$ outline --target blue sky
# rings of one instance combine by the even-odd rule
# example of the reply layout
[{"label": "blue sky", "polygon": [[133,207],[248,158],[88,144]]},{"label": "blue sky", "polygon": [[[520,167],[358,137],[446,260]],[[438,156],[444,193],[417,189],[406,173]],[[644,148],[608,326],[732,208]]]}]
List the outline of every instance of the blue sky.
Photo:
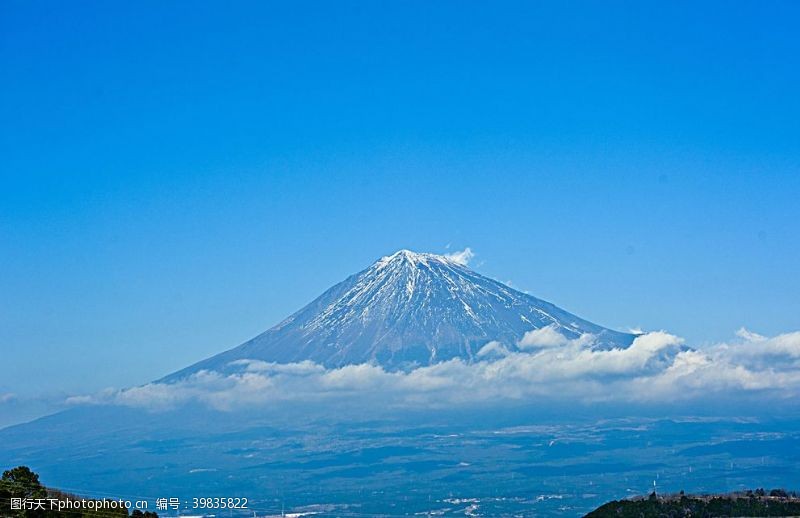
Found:
[{"label": "blue sky", "polygon": [[767,335],[800,329],[800,203],[800,73],[797,2],[646,3],[266,2],[79,3],[8,1],[0,6],[0,392],[37,398],[146,382],[239,343],[276,323],[336,282],[398,248],[442,252],[472,247],[474,268],[610,328],[666,329],[698,344],[728,339],[741,325]]}]

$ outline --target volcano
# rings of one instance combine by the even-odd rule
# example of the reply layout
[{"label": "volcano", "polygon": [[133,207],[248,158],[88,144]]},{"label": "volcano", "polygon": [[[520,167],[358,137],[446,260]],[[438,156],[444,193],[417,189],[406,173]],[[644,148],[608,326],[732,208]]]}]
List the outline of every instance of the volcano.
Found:
[{"label": "volcano", "polygon": [[628,347],[636,335],[611,330],[580,318],[554,305],[475,272],[459,261],[447,256],[401,250],[391,255],[383,257],[366,269],[333,286],[316,299],[274,327],[239,346],[202,361],[166,377],[163,381],[174,381],[204,369],[222,371],[236,360],[259,360],[278,363],[293,363],[307,360],[332,368],[353,364],[372,363],[390,370],[404,370],[458,358],[466,362],[476,361],[478,351],[490,341],[496,341],[512,352],[526,332],[549,326],[568,339],[592,334],[596,348]]}]

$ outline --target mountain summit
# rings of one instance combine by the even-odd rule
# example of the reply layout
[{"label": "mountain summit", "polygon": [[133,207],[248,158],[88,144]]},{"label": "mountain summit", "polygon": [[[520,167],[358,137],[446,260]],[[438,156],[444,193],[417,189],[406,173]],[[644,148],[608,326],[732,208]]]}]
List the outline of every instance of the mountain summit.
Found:
[{"label": "mountain summit", "polygon": [[632,342],[634,335],[613,331],[584,320],[551,304],[479,274],[452,257],[401,250],[379,260],[366,269],[335,285],[311,303],[272,328],[239,346],[193,365],[166,378],[172,381],[202,369],[223,370],[232,361],[246,359],[288,363],[310,360],[328,367],[338,367],[349,364],[376,363],[390,370],[405,369],[458,358],[474,361],[479,350],[490,341],[498,341],[512,351],[526,332],[549,326],[567,338],[576,338],[586,333],[594,335],[599,347],[626,347]]}]

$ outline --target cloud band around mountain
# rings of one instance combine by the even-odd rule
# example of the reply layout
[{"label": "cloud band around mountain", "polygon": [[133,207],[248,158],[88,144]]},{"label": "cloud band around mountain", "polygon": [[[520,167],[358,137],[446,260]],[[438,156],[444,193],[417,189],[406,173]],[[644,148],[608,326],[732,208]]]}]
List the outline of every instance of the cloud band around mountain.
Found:
[{"label": "cloud band around mountain", "polygon": [[584,404],[601,402],[616,403],[641,403],[702,402],[711,398],[736,399],[767,392],[787,402],[800,395],[800,332],[782,334],[771,338],[740,330],[735,341],[698,349],[687,348],[679,337],[662,331],[647,333],[636,338],[630,348],[595,349],[593,337],[585,335],[570,341],[552,328],[534,335],[525,335],[515,351],[498,342],[490,342],[482,349],[484,358],[470,364],[457,359],[404,372],[389,372],[378,366],[363,364],[327,369],[310,361],[282,364],[253,360],[238,360],[230,363],[226,372],[203,370],[177,382],[158,383],[70,398],[70,404],[108,404],[155,409],[169,409],[185,403],[198,402],[220,410],[233,410],[306,401],[360,401],[399,406],[465,405],[498,401],[567,401]]}]

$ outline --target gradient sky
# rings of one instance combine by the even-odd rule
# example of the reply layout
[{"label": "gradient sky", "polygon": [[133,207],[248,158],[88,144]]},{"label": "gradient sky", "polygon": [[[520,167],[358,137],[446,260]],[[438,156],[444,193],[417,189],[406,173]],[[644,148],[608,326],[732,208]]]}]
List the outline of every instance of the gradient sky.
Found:
[{"label": "gradient sky", "polygon": [[765,335],[800,329],[800,47],[798,2],[550,2],[237,2],[232,5],[207,2],[8,2],[0,6],[0,395],[45,399],[67,394],[144,383],[241,342],[269,327],[351,273],[400,248],[437,253],[472,247],[475,269],[611,328],[667,329],[695,345],[728,339],[741,325]]}]

